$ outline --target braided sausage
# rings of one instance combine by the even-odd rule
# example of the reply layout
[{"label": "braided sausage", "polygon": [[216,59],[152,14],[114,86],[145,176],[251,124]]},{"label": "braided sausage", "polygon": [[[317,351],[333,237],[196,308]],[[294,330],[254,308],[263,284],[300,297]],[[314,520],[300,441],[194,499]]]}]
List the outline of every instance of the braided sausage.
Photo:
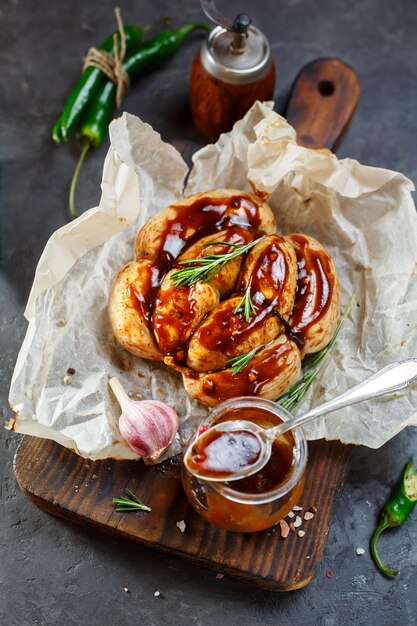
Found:
[{"label": "braided sausage", "polygon": [[[192,397],[211,407],[222,400],[241,395],[254,395],[275,400],[300,376],[302,359],[305,353],[317,352],[330,342],[339,319],[340,287],[333,261],[321,244],[308,235],[294,234],[283,237],[275,234],[275,220],[269,205],[252,194],[235,190],[220,189],[201,193],[182,199],[157,213],[139,231],[135,240],[135,261],[125,266],[116,277],[109,300],[109,314],[114,334],[123,347],[137,356],[160,361],[182,373],[185,388]],[[177,272],[193,259],[205,264],[204,257],[214,258],[234,251],[240,246],[248,246],[249,251],[237,255],[220,266],[220,270],[190,285],[178,283]],[[248,360],[239,368],[233,367],[233,360],[248,355]]]}]

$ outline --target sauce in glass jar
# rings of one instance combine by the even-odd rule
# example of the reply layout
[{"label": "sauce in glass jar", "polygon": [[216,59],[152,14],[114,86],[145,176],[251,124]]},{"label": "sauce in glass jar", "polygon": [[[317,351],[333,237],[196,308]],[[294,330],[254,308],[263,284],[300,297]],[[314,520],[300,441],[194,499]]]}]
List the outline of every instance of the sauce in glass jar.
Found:
[{"label": "sauce in glass jar", "polygon": [[211,431],[199,438],[193,446],[188,465],[197,475],[206,479],[219,478],[225,479],[232,474],[238,472],[243,468],[247,468],[256,463],[259,458],[261,450],[261,445],[257,436],[244,429],[229,431]]},{"label": "sauce in glass jar", "polygon": [[[297,503],[303,489],[307,452],[305,437],[300,428],[283,435],[273,443],[271,458],[263,468],[253,475],[234,481],[216,482],[192,476],[183,465],[182,472],[183,485],[188,499],[197,512],[208,521],[224,529],[243,532],[251,532],[265,529],[275,524],[288,514]],[[219,422],[239,419],[252,421],[264,427],[271,427],[292,417],[289,412],[274,402],[252,397],[239,397],[219,404],[203,422],[194,437],[196,439],[197,433]],[[216,471],[216,461],[209,459],[210,471]],[[256,446],[248,454],[257,456]],[[243,443],[244,436],[239,443]]]}]

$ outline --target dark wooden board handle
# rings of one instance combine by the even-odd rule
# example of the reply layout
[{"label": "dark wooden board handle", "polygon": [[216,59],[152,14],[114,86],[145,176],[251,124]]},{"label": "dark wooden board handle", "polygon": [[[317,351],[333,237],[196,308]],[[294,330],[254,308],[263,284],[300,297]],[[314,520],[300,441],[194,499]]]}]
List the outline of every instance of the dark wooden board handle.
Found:
[{"label": "dark wooden board handle", "polygon": [[287,121],[297,130],[297,141],[300,145],[311,148],[323,148],[334,149],[349,124],[359,101],[360,87],[357,75],[354,69],[339,59],[319,59],[305,66],[300,72],[295,80],[290,96],[286,113]]}]

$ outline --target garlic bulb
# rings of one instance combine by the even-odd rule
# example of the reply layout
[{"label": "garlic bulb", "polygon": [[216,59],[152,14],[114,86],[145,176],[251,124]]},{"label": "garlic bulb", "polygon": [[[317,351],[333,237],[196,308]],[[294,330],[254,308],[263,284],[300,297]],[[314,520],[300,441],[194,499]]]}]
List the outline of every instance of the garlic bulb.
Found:
[{"label": "garlic bulb", "polygon": [[145,463],[150,464],[156,463],[159,458],[172,442],[179,428],[179,420],[175,411],[169,406],[163,402],[151,400],[135,401],[130,398],[124,390],[119,380],[113,377],[108,381],[121,407],[122,412],[119,418],[119,429],[123,438],[127,443],[139,456],[144,458]]}]

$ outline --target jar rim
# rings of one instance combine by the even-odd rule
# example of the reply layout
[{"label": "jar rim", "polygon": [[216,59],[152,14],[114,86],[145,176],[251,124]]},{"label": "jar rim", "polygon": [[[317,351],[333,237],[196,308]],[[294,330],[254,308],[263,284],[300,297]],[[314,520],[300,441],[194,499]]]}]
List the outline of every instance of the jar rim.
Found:
[{"label": "jar rim", "polygon": [[[243,504],[261,504],[270,502],[286,495],[298,484],[304,473],[307,461],[307,443],[302,427],[292,429],[294,440],[294,455],[291,467],[287,475],[281,483],[273,489],[260,493],[246,493],[234,489],[224,482],[212,481],[201,478],[212,490],[232,501]],[[289,411],[274,401],[252,396],[239,396],[220,403],[201,421],[200,426],[210,424],[226,410],[244,408],[259,408],[270,412],[286,421],[294,416]]]}]

